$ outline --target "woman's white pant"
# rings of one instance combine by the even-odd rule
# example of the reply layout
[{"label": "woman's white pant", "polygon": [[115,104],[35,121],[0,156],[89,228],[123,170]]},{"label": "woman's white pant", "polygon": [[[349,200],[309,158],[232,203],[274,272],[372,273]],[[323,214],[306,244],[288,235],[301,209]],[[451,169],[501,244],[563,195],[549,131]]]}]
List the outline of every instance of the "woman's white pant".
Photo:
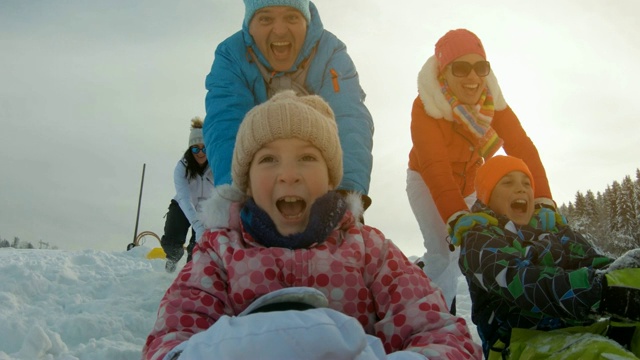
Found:
[{"label": "woman's white pant", "polygon": [[[458,263],[460,249],[456,248],[454,252],[450,252],[446,225],[440,215],[429,190],[419,173],[409,169],[407,173],[407,181],[406,190],[410,205],[421,230],[426,251],[423,256],[424,272],[443,292],[447,304],[451,306],[457,292],[458,279],[461,275]],[[474,193],[464,198],[469,209],[477,199]]]}]

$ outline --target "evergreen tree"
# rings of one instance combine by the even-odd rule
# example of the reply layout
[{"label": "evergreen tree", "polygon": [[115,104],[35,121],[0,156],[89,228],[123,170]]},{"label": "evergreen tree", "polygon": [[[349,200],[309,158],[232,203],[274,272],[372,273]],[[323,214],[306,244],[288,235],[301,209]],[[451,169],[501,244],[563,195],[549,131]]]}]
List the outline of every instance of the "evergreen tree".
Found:
[{"label": "evergreen tree", "polygon": [[608,189],[605,191],[606,197],[606,202],[607,216],[609,220],[609,232],[618,232],[620,229],[618,214],[618,209],[617,202],[620,190],[620,186],[618,182],[614,181],[611,186],[606,188]]},{"label": "evergreen tree", "polygon": [[630,176],[626,176],[621,183],[616,181],[606,187],[603,193],[598,192],[595,197],[592,190],[587,190],[586,195],[582,195],[581,191],[577,191],[575,202],[560,206],[559,211],[569,220],[572,227],[605,251],[618,255],[630,249],[640,247],[640,169],[636,169],[635,179],[633,182]]},{"label": "evergreen tree", "polygon": [[575,208],[572,202],[570,202],[567,209],[568,214],[565,216],[573,216],[575,212]]},{"label": "evergreen tree", "polygon": [[606,202],[604,194],[597,192],[595,200],[595,209],[597,216],[595,226],[595,232],[594,234],[597,238],[605,240],[608,238],[609,234],[608,230],[609,228],[609,223],[606,210]]},{"label": "evergreen tree", "polygon": [[636,223],[635,238],[640,241],[640,169],[636,169],[636,179],[634,185],[635,196],[634,197],[634,205],[636,216]]},{"label": "evergreen tree", "polygon": [[574,209],[572,217],[572,226],[577,232],[584,233],[588,233],[588,220],[586,207],[586,201],[584,196],[579,190],[575,197]]},{"label": "evergreen tree", "polygon": [[620,191],[618,195],[617,203],[618,215],[620,230],[624,235],[631,236],[635,235],[636,224],[635,201],[635,197],[634,184],[629,176],[626,176],[620,186]]},{"label": "evergreen tree", "polygon": [[591,190],[587,190],[587,191],[584,197],[584,218],[586,221],[586,230],[590,233],[595,235],[597,227],[598,229],[599,219],[595,196]]}]

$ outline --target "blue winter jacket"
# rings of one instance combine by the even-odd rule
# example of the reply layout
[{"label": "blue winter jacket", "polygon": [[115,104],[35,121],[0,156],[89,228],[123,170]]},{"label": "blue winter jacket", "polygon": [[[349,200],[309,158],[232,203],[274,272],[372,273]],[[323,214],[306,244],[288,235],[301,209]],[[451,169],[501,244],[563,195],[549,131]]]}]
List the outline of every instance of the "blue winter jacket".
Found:
[{"label": "blue winter jacket", "polygon": [[[373,124],[372,117],[364,104],[365,94],[360,86],[358,74],[343,42],[324,28],[314,4],[310,2],[311,21],[307,29],[306,38],[298,58],[290,71],[295,71],[302,61],[308,57],[316,44],[318,49],[311,62],[306,79],[305,87],[309,93],[319,95],[329,103],[336,117],[343,154],[344,176],[339,188],[358,192],[364,194],[368,193],[372,168]],[[255,106],[268,100],[267,89],[262,75],[249,54],[250,47],[258,59],[268,70],[272,69],[255,44],[247,26],[242,29],[218,45],[212,67],[205,84],[208,91],[205,101],[206,116],[203,128],[204,138],[208,153],[208,160],[215,175],[215,185],[228,184],[232,181],[230,171],[235,140],[238,129],[246,113]],[[282,76],[284,72],[275,75]]]}]

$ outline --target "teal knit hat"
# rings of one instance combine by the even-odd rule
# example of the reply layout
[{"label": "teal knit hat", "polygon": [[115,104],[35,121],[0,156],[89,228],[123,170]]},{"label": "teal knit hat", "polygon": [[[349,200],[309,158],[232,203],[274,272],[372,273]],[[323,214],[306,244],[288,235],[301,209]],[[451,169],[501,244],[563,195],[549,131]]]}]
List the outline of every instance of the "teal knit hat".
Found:
[{"label": "teal knit hat", "polygon": [[309,0],[244,0],[245,6],[245,12],[244,25],[248,27],[256,11],[262,8],[274,6],[285,6],[294,8],[300,12],[305,18],[308,24],[311,17],[309,7]]}]

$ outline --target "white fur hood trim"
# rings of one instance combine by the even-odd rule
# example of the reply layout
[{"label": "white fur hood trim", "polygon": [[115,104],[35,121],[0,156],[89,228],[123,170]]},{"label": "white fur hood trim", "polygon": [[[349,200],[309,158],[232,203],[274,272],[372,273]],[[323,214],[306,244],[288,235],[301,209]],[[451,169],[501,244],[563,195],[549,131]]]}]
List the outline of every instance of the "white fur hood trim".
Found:
[{"label": "white fur hood trim", "polygon": [[[242,205],[247,198],[245,194],[233,185],[226,184],[218,186],[213,189],[210,197],[202,203],[202,210],[199,214],[199,218],[206,229],[227,228],[231,228],[235,229],[239,228],[239,211]],[[354,192],[348,194],[345,199],[347,205],[347,209],[351,211],[356,220],[360,219],[364,211],[363,205],[360,194]]]},{"label": "white fur hood trim", "polygon": [[[450,121],[453,121],[452,109],[445,97],[441,92],[438,80],[438,70],[436,56],[431,56],[423,66],[418,75],[418,93],[427,114],[435,119],[444,118]],[[504,110],[507,106],[496,77],[491,69],[490,73],[487,77],[487,84],[494,99],[494,106],[496,111]]]},{"label": "white fur hood trim", "polygon": [[364,212],[364,207],[360,193],[354,192],[350,192],[345,199],[347,205],[347,209],[351,212],[356,220],[357,222],[361,218]]},{"label": "white fur hood trim", "polygon": [[204,225],[205,229],[226,228],[235,228],[238,224],[230,223],[231,215],[235,218],[240,216],[236,213],[247,197],[243,192],[233,185],[227,184],[218,186],[213,189],[209,198],[202,203],[202,210],[199,214],[200,219]]}]

